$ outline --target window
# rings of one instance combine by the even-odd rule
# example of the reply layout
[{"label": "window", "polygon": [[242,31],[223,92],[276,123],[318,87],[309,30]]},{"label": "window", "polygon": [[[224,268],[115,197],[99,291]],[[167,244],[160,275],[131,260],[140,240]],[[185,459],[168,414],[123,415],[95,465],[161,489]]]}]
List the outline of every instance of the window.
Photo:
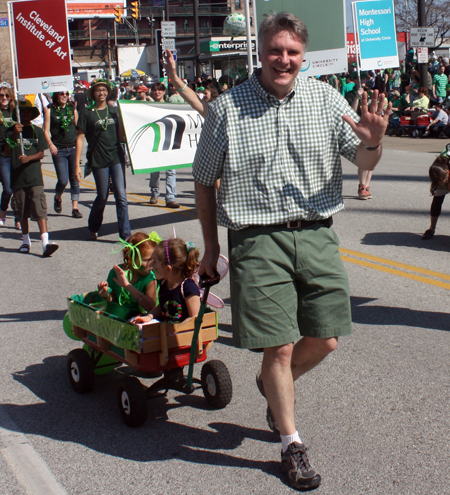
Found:
[{"label": "window", "polygon": [[235,0],[235,7],[236,9],[240,9],[241,7],[241,0]]}]

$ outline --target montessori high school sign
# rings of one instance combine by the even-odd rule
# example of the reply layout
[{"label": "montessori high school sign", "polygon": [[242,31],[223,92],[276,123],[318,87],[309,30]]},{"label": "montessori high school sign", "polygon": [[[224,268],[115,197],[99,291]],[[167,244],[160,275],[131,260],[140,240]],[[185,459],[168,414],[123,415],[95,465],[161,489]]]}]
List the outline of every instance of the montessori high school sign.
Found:
[{"label": "montessori high school sign", "polygon": [[356,32],[360,55],[360,69],[363,70],[379,69],[399,66],[399,62],[397,46],[394,5],[393,0],[378,0],[374,1],[366,1],[354,2],[352,5]]}]

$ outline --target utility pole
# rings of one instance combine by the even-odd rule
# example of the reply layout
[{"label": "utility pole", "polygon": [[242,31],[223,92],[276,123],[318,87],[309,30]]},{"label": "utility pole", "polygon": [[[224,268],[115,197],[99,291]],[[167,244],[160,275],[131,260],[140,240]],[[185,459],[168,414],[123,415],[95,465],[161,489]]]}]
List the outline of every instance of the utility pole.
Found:
[{"label": "utility pole", "polygon": [[[419,27],[428,27],[426,21],[425,0],[418,0],[418,21]],[[422,63],[418,64],[420,81],[420,86],[427,88],[427,63]]]},{"label": "utility pole", "polygon": [[194,27],[195,49],[195,65],[196,69],[195,72],[197,77],[201,77],[201,65],[199,61],[200,50],[199,31],[199,26],[198,5],[198,1],[194,0],[193,4],[194,20]]}]

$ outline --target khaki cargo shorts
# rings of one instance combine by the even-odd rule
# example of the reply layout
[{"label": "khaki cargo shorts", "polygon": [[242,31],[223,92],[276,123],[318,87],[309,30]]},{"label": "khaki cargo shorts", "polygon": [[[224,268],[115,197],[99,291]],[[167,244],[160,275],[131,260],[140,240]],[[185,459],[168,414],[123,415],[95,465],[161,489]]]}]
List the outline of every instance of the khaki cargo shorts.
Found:
[{"label": "khaki cargo shorts", "polygon": [[13,197],[11,203],[16,218],[21,222],[22,222],[26,219],[30,218],[35,221],[40,220],[47,220],[47,209],[46,196],[44,190],[44,186],[39,185],[37,186],[32,186],[21,189],[13,190]]}]

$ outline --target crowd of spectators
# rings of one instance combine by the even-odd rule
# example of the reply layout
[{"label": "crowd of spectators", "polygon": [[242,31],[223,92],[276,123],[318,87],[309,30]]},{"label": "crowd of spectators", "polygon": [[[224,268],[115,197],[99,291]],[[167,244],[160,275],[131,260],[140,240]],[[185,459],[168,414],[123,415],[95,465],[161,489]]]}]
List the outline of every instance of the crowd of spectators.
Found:
[{"label": "crowd of spectators", "polygon": [[[392,109],[389,119],[391,128],[398,126],[402,117],[407,116],[414,118],[423,114],[429,115],[430,121],[422,136],[450,137],[450,126],[448,116],[450,112],[450,70],[449,59],[445,57],[437,57],[432,53],[427,69],[427,78],[425,82],[420,80],[419,73],[409,53],[405,65],[405,70],[393,69],[369,71],[358,73],[353,63],[348,73],[316,77],[341,93],[355,111],[360,112],[360,103],[363,92],[367,92],[369,101],[374,90],[386,96],[386,105],[392,101]],[[120,100],[131,100],[162,103],[188,103],[205,118],[209,103],[233,87],[248,79],[234,80],[226,75],[216,79],[208,75],[197,77],[192,81],[180,78],[176,73],[176,65],[169,51],[165,65],[170,82],[168,86],[153,77],[146,76],[130,79],[104,80],[108,86],[107,106],[114,110]],[[55,162],[61,163],[63,152],[67,154],[73,148],[61,150],[57,153],[50,137],[50,123],[51,108],[66,112],[65,108],[66,100],[60,102],[49,95],[36,95],[34,105],[39,111],[38,119],[33,120],[33,124],[42,127],[44,115],[47,119],[46,136]],[[71,164],[71,168],[64,165],[64,173],[57,166],[58,180],[54,202],[55,211],[60,212],[61,197],[69,178],[71,185],[71,193],[73,205],[73,216],[81,218],[82,214],[77,209],[78,193]],[[88,89],[82,81],[75,80],[74,91],[67,95],[67,104],[71,104],[75,117],[73,124],[77,126],[77,115],[94,104]],[[179,208],[176,198],[176,170],[168,170],[166,174],[166,206],[170,208]],[[372,173],[366,171],[359,179],[358,194],[361,199],[368,199],[372,198],[369,188]],[[160,172],[155,172],[150,175],[150,204],[158,204]],[[0,221],[5,222],[7,195],[4,190]],[[7,182],[2,171],[3,189],[9,191]],[[18,228],[20,223],[16,221]]]},{"label": "crowd of spectators", "polygon": [[321,80],[328,83],[341,93],[348,102],[357,110],[358,106],[355,102],[362,94],[361,90],[369,93],[369,99],[373,90],[377,89],[380,94],[384,93],[393,105],[390,121],[392,127],[399,125],[401,116],[411,116],[416,117],[422,114],[428,114],[433,119],[422,137],[426,137],[435,132],[438,137],[445,138],[450,137],[450,126],[448,122],[448,115],[450,111],[450,67],[448,58],[432,56],[427,68],[427,78],[425,84],[421,84],[419,72],[412,62],[407,63],[408,72],[397,69],[380,70],[361,72],[359,78],[356,70],[342,74],[333,74],[329,76],[320,76]]}]

